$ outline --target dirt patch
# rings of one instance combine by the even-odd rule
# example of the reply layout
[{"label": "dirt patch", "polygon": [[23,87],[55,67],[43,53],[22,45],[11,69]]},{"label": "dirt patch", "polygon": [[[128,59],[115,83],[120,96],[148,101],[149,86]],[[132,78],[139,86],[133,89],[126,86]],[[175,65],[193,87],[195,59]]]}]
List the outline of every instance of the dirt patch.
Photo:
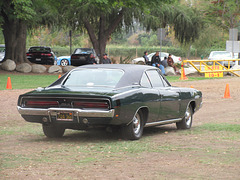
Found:
[{"label": "dirt patch", "polygon": [[[239,151],[240,145],[240,136],[239,131],[214,131],[203,129],[204,125],[213,124],[223,124],[240,125],[240,79],[230,77],[225,79],[194,81],[182,81],[171,84],[175,86],[186,87],[193,87],[203,92],[203,107],[194,116],[193,126],[191,130],[183,131],[176,130],[175,125],[145,128],[143,138],[138,141],[121,141],[116,134],[110,134],[100,131],[81,132],[68,130],[63,139],[47,139],[43,134],[40,125],[25,122],[18,113],[16,107],[18,96],[30,90],[5,90],[1,91],[0,115],[0,153],[1,157],[0,164],[0,179],[239,179],[240,175],[240,155]],[[227,82],[229,85],[231,98],[227,99],[223,98]]]}]

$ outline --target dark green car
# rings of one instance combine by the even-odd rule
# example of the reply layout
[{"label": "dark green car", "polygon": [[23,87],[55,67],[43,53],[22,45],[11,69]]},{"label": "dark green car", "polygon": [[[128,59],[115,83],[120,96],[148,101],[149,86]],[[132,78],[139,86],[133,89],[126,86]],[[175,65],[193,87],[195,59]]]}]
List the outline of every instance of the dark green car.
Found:
[{"label": "dark green car", "polygon": [[188,88],[172,87],[162,74],[159,69],[151,66],[123,64],[102,64],[98,65],[87,65],[76,68],[64,75],[48,87],[44,88],[39,88],[35,90],[19,96],[18,103],[18,110],[21,115],[26,121],[38,123],[42,124],[44,134],[48,137],[62,137],[66,129],[85,130],[89,128],[96,128],[101,127],[112,128],[119,127],[124,138],[134,140],[139,139],[142,135],[144,127],[160,125],[172,123],[176,123],[178,129],[187,129],[191,128],[194,113],[202,106],[202,93],[196,89]]}]

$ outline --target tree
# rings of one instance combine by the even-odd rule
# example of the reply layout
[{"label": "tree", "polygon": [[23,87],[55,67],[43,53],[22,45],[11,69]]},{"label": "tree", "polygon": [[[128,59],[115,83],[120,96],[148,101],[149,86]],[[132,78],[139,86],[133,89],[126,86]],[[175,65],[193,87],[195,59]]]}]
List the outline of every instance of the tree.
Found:
[{"label": "tree", "polygon": [[29,62],[26,57],[26,44],[27,30],[43,24],[46,25],[53,24],[55,20],[55,16],[53,16],[53,12],[49,9],[51,7],[47,5],[46,0],[5,0],[0,2],[0,26],[3,32],[6,49],[5,55],[5,59],[9,59],[13,60],[17,63]]},{"label": "tree", "polygon": [[208,2],[205,13],[209,21],[217,26],[219,26],[228,31],[231,28],[235,28],[239,25],[240,17],[240,0],[217,0],[215,1],[211,0],[209,3],[209,0],[208,0],[209,4]]},{"label": "tree", "polygon": [[192,7],[189,7],[181,5],[173,4],[175,5],[163,4],[158,5],[160,6],[156,6],[152,9],[151,13],[146,15],[145,21],[144,23],[148,30],[152,29],[157,30],[157,28],[164,28],[168,26],[173,27],[175,34],[175,36],[181,44],[193,43],[199,36],[204,24],[202,17],[199,11]]},{"label": "tree", "polygon": [[158,3],[161,2],[172,2],[175,0],[160,0],[162,1],[154,0],[147,1],[143,0],[121,0],[117,1],[111,0],[68,0],[65,5],[57,4],[52,0],[52,4],[57,8],[64,19],[65,20],[61,22],[67,23],[75,30],[86,30],[89,36],[93,46],[97,53],[98,54],[104,54],[107,43],[112,33],[119,30],[123,27],[126,29],[133,25],[134,21],[134,18],[140,19],[143,13],[148,11]]},{"label": "tree", "polygon": [[26,56],[26,44],[27,28],[27,24],[26,22],[36,13],[32,10],[31,5],[32,7],[32,1],[28,0],[21,0],[17,1],[11,0],[5,0],[0,3],[0,23],[3,33],[5,42],[6,50],[5,55],[5,59],[11,59],[19,63],[27,61]]}]

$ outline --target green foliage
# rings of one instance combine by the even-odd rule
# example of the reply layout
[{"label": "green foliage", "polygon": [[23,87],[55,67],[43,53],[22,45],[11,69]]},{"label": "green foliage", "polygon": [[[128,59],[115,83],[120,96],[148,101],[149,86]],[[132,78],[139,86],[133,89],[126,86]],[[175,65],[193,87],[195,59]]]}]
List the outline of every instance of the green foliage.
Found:
[{"label": "green foliage", "polygon": [[3,17],[8,17],[10,21],[11,20],[16,19],[20,19],[25,21],[29,21],[33,19],[36,14],[36,13],[33,7],[33,3],[32,0],[9,0],[7,1],[2,1],[0,4],[0,26],[3,22]]},{"label": "green foliage", "polygon": [[176,11],[175,17],[173,23],[174,28],[175,32],[175,37],[182,43],[190,43],[195,41],[195,39],[199,38],[199,35],[203,27],[203,23],[202,18],[199,12],[195,9],[192,8],[190,9],[182,6],[177,9],[175,9]]},{"label": "green foliage", "polygon": [[195,41],[193,45],[196,48],[200,50],[209,49],[209,48],[214,49],[225,49],[226,44],[226,40],[228,39],[227,35],[225,38],[223,35],[223,31],[220,29],[216,27],[212,26],[208,24],[208,25],[206,24],[204,28],[201,32],[198,40]]},{"label": "green foliage", "polygon": [[144,46],[158,46],[159,44],[159,43],[156,33],[152,33],[148,34],[146,33],[142,33],[144,34],[139,34],[138,37],[139,40],[141,45]]},{"label": "green foliage", "polygon": [[150,14],[146,16],[145,21],[144,19],[144,24],[147,28],[147,30],[154,29],[152,30],[157,30],[157,28],[164,28],[168,25],[174,27],[175,35],[175,36],[179,41],[181,43],[190,43],[195,41],[199,36],[200,32],[203,27],[203,21],[201,15],[199,11],[193,8],[188,8],[190,7],[175,4],[172,6],[173,5],[159,3],[156,7],[152,7]]},{"label": "green foliage", "polygon": [[216,1],[210,2],[205,0],[205,8],[204,8],[206,16],[206,20],[207,20],[211,23],[217,25],[215,26],[220,27],[226,30],[227,32],[229,29],[230,28],[234,28],[238,26],[239,24],[240,17],[239,14],[240,8],[239,4],[239,0],[234,0]]}]

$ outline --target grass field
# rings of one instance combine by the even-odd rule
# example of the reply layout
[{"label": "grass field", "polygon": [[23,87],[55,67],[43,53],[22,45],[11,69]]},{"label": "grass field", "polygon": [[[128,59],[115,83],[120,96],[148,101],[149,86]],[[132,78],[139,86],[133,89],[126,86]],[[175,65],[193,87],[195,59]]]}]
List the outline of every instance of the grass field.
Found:
[{"label": "grass field", "polygon": [[[12,90],[13,89],[34,89],[38,87],[45,87],[49,85],[59,78],[57,74],[51,75],[40,75],[38,74],[34,75],[22,74],[24,75],[14,74],[0,74],[0,90],[5,90],[6,88],[8,77],[12,78],[11,79]],[[179,76],[168,76],[166,77],[170,83],[172,82],[181,81],[180,79],[179,81]],[[187,77],[190,79],[187,81],[203,80],[206,78],[202,77]]]},{"label": "grass field", "polygon": [[49,85],[58,79],[58,75],[20,75],[19,74],[17,75],[11,74],[13,75],[5,74],[0,74],[0,90],[2,90],[6,89],[7,81],[9,76],[11,79],[12,90],[13,89],[34,89],[38,87],[45,87]]}]

